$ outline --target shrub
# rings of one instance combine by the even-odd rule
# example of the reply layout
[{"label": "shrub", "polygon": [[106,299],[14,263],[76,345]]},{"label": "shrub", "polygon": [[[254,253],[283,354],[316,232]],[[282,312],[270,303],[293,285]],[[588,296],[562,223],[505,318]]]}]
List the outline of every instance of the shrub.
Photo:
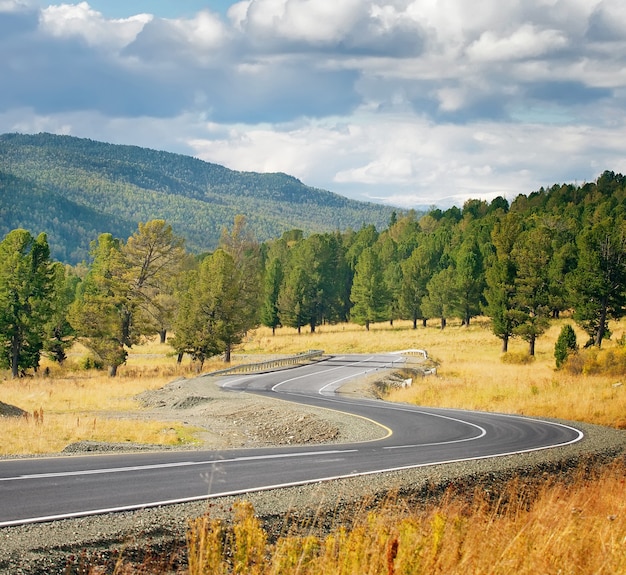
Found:
[{"label": "shrub", "polygon": [[502,362],[506,364],[522,365],[526,365],[535,362],[535,357],[530,355],[526,352],[508,352],[503,354],[501,358]]},{"label": "shrub", "polygon": [[554,354],[556,361],[557,370],[561,368],[569,355],[578,349],[575,333],[571,325],[567,324],[562,329],[555,345]]},{"label": "shrub", "polygon": [[600,375],[621,376],[626,375],[626,349],[620,348],[606,350],[602,350],[596,347],[592,347],[573,354],[569,354],[563,365],[564,369],[570,373],[577,375]]},{"label": "shrub", "polygon": [[79,363],[79,368],[83,370],[93,370],[91,369],[100,370],[105,367],[101,361],[90,355],[82,357]]}]

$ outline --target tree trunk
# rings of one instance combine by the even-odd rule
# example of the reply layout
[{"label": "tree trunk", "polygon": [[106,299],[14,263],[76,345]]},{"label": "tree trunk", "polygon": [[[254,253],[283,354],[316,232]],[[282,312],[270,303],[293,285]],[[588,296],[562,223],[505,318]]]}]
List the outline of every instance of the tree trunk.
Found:
[{"label": "tree trunk", "polygon": [[160,341],[161,344],[165,344],[166,342],[167,330],[165,329],[163,329],[159,331]]},{"label": "tree trunk", "polygon": [[600,320],[598,326],[598,331],[596,335],[595,344],[597,347],[601,347],[601,344],[604,337],[606,326],[607,311],[606,298],[604,298],[602,303],[602,307],[600,316]]},{"label": "tree trunk", "polygon": [[179,352],[177,358],[177,363],[180,364],[182,363],[183,355],[184,357],[184,352]]},{"label": "tree trunk", "polygon": [[535,336],[531,336],[529,340],[529,354],[532,358],[535,354],[535,344],[536,338]]},{"label": "tree trunk", "polygon": [[14,336],[11,341],[11,370],[13,379],[18,378],[19,374],[19,359],[20,343],[18,337]]},{"label": "tree trunk", "polygon": [[508,345],[509,339],[508,335],[502,337],[502,353],[507,353],[508,351]]},{"label": "tree trunk", "polygon": [[413,318],[413,324],[412,324],[414,331],[417,327],[417,318]]},{"label": "tree trunk", "polygon": [[109,368],[109,376],[112,377],[116,377],[117,373],[117,370],[118,366],[116,365],[110,365]]},{"label": "tree trunk", "polygon": [[446,319],[445,317],[441,317],[441,329],[443,330],[446,326]]},{"label": "tree trunk", "polygon": [[367,331],[369,331],[370,327],[369,328],[370,324],[369,320],[366,320],[365,324],[366,330]]},{"label": "tree trunk", "polygon": [[422,322],[423,327],[427,327],[427,320],[428,319],[424,318],[423,317]]},{"label": "tree trunk", "polygon": [[224,362],[230,364],[231,362],[231,350],[232,348],[230,343],[228,343],[224,353]]}]

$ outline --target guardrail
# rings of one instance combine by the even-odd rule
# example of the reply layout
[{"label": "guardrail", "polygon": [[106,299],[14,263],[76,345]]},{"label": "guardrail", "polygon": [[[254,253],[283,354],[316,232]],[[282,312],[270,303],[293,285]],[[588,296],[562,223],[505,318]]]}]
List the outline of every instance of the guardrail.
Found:
[{"label": "guardrail", "polygon": [[421,355],[424,359],[428,359],[428,354],[426,350],[418,349],[408,349],[406,350],[390,352],[393,354],[404,355]]},{"label": "guardrail", "polygon": [[237,365],[229,368],[212,372],[205,374],[211,376],[232,374],[237,373],[248,373],[261,372],[286,366],[295,365],[319,357],[323,355],[323,350],[310,350],[293,356],[292,356],[254,363]]}]

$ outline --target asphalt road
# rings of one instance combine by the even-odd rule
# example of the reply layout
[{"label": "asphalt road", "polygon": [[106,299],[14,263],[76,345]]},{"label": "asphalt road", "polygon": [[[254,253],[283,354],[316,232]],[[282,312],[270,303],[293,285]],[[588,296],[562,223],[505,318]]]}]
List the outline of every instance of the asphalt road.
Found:
[{"label": "asphalt road", "polygon": [[214,451],[196,451],[79,456],[6,460],[0,462],[0,526],[29,523],[183,502],[328,480],[341,477],[521,453],[571,444],[582,439],[583,433],[570,426],[522,417],[479,412],[423,408],[374,400],[347,398],[334,392],[349,379],[402,362],[400,355],[338,356],[316,364],[258,375],[220,377],[220,385],[235,392],[274,394],[282,399],[348,412],[374,421],[381,426],[381,440],[355,444]]}]

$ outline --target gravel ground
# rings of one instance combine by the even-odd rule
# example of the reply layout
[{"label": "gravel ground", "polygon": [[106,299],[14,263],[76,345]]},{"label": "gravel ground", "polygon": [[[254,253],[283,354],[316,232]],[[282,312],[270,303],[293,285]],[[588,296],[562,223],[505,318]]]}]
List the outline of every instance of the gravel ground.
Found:
[{"label": "gravel ground", "polygon": [[[597,466],[626,456],[626,432],[576,423],[586,434],[584,441],[567,447],[473,462],[456,463],[334,481],[331,488],[325,483],[248,494],[241,498],[251,502],[271,537],[285,532],[287,515],[291,525],[305,526],[309,530],[329,530],[335,524],[349,521],[355,512],[384,499],[392,491],[412,505],[420,505],[437,497],[451,486],[470,493],[479,485],[495,493],[506,480],[516,476],[527,482],[540,483],[555,475],[566,475],[580,469],[580,465]],[[184,564],[184,542],[189,520],[209,512],[215,517],[229,518],[235,498],[227,498],[121,513],[0,529],[0,573],[15,575],[88,573],[87,566],[92,566],[92,573],[112,573],[120,557],[135,564],[154,565],[154,573],[172,573],[180,563]],[[144,393],[139,397],[146,409],[131,416],[164,421],[181,421],[204,429],[201,435],[204,447],[221,449],[253,446],[322,443],[374,439],[382,434],[380,428],[359,418],[328,410],[320,410],[262,397],[223,391],[207,376],[194,379],[174,381],[160,390]],[[140,449],[146,446],[100,444],[86,442],[69,446],[64,451],[76,453]],[[376,378],[345,386],[342,393],[374,395],[373,386],[383,377],[377,374]],[[394,383],[394,374],[387,374],[385,384]]]}]

